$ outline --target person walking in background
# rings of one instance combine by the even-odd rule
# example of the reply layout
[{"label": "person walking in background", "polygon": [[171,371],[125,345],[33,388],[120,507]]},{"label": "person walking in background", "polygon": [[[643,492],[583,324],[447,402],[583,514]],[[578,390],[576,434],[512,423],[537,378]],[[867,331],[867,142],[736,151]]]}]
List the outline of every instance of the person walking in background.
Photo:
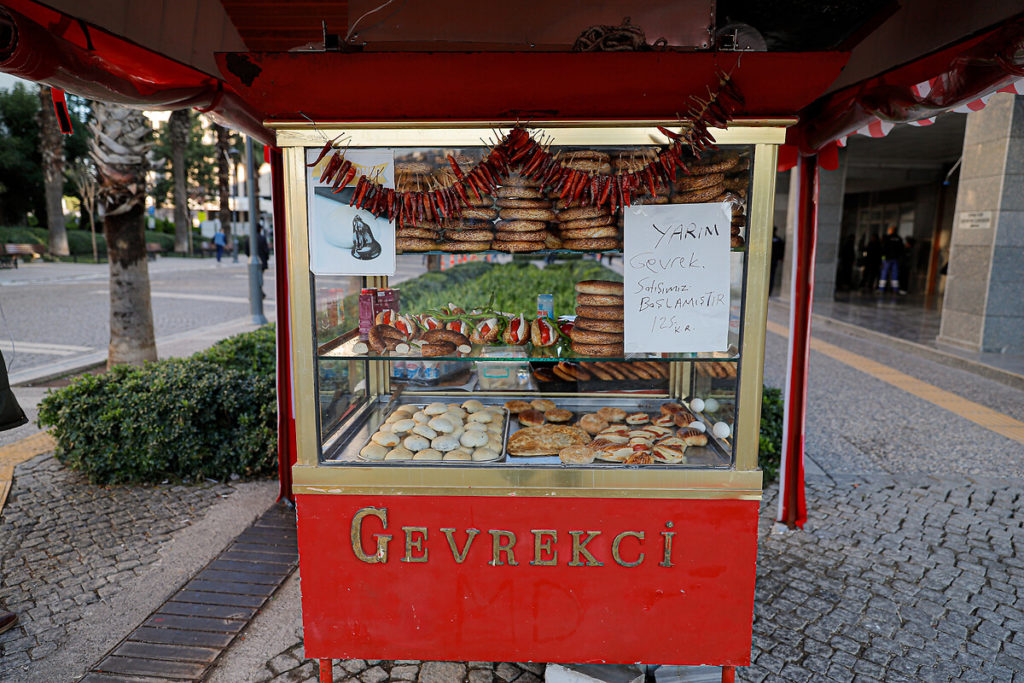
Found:
[{"label": "person walking in background", "polygon": [[894,225],[889,228],[888,232],[881,245],[882,260],[881,273],[878,285],[878,292],[883,294],[890,285],[894,292],[899,290],[899,263],[904,251],[903,241],[898,234],[898,227]]},{"label": "person walking in background", "polygon": [[864,271],[864,278],[862,284],[865,291],[872,292],[878,279],[880,270],[882,254],[881,242],[877,233],[872,233],[865,246],[863,255]]},{"label": "person walking in background", "polygon": [[268,241],[263,231],[263,226],[262,221],[257,224],[256,247],[256,254],[260,262],[262,272],[267,270],[270,252]]},{"label": "person walking in background", "polygon": [[914,238],[908,236],[904,241],[904,245],[899,265],[899,294],[904,295],[908,293],[911,287],[912,272],[913,268],[914,249],[916,242]]},{"label": "person walking in background", "polygon": [[778,236],[777,231],[777,226],[773,226],[771,252],[769,296],[774,296],[776,288],[778,266],[784,258],[785,240]]},{"label": "person walking in background", "polygon": [[214,243],[216,250],[216,259],[218,263],[220,263],[226,246],[226,234],[221,228],[215,232],[214,239]]}]

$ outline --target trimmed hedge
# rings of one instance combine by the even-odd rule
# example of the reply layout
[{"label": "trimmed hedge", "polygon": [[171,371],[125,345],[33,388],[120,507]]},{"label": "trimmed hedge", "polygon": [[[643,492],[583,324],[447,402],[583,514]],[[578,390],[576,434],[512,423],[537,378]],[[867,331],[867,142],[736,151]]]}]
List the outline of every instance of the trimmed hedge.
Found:
[{"label": "trimmed hedge", "polygon": [[763,472],[764,484],[766,485],[776,480],[779,473],[782,445],[783,411],[783,402],[781,389],[765,387],[763,392],[759,441],[759,450],[758,463]]},{"label": "trimmed hedge", "polygon": [[104,374],[79,376],[68,386],[48,393],[39,406],[39,425],[50,427],[57,444],[56,457],[68,467],[82,472],[95,484],[156,483],[169,479],[192,482],[206,478],[226,479],[233,475],[248,477],[273,475],[277,469],[277,429],[273,328],[269,326],[224,341],[189,358],[159,361],[139,367],[119,366]]},{"label": "trimmed hedge", "polygon": [[[17,226],[13,227],[0,227],[0,244],[9,243],[20,243],[48,245],[48,232],[45,228]],[[90,233],[88,229],[81,230],[69,229],[67,233],[69,248],[72,255],[92,257],[92,245]],[[173,252],[174,246],[174,236],[155,231],[146,230],[145,239],[147,243],[151,242],[160,244],[165,252]],[[98,252],[101,257],[106,257],[106,242],[102,232],[102,226],[97,224],[96,242]]]}]

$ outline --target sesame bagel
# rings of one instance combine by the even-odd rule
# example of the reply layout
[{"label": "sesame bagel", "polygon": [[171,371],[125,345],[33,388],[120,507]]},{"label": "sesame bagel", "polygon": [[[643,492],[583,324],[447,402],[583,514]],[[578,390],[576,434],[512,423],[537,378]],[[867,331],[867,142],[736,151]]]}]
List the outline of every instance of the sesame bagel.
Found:
[{"label": "sesame bagel", "polygon": [[723,182],[725,178],[724,174],[720,173],[710,173],[712,174],[684,176],[674,184],[680,193],[709,187]]},{"label": "sesame bagel", "polygon": [[624,292],[624,284],[621,282],[602,280],[585,280],[577,282],[574,286],[574,291],[579,294],[597,294],[622,296]]},{"label": "sesame bagel", "polygon": [[545,199],[525,199],[503,198],[496,201],[498,207],[503,209],[507,208],[512,209],[550,209],[552,205],[552,201]]},{"label": "sesame bagel", "polygon": [[577,294],[576,299],[577,304],[581,306],[616,306],[621,307],[625,304],[622,296],[618,295],[586,294]]},{"label": "sesame bagel", "polygon": [[541,221],[515,220],[502,220],[494,224],[495,230],[509,232],[531,232],[545,229],[547,226],[545,222]]},{"label": "sesame bagel", "polygon": [[578,149],[564,151],[562,159],[563,162],[579,160],[590,160],[604,162],[610,162],[610,154],[598,150]]},{"label": "sesame bagel", "polygon": [[693,203],[703,203],[712,201],[722,193],[725,188],[720,182],[719,184],[697,190],[672,195],[670,200],[672,204]]},{"label": "sesame bagel", "polygon": [[540,181],[517,174],[513,174],[502,180],[502,184],[508,186],[537,188],[541,185]]},{"label": "sesame bagel", "polygon": [[621,344],[623,340],[623,333],[612,333],[595,331],[574,327],[569,335],[572,341],[581,343],[592,344]]},{"label": "sesame bagel", "polygon": [[545,241],[548,235],[547,230],[539,230],[528,232],[512,232],[498,231],[494,233],[494,239],[498,241],[509,242],[523,241],[530,242],[541,242]]},{"label": "sesame bagel", "polygon": [[418,238],[434,240],[439,236],[437,231],[420,228],[411,228],[404,227],[396,229],[396,238]]},{"label": "sesame bagel", "polygon": [[610,224],[612,217],[608,214],[604,214],[592,218],[588,218],[573,220],[566,220],[561,217],[559,217],[562,222],[560,226],[562,230],[573,230],[606,225]]},{"label": "sesame bagel", "polygon": [[571,208],[567,208],[559,211],[558,216],[558,221],[566,222],[584,219],[590,219],[602,216],[607,216],[608,212],[604,208],[589,206],[578,206]]},{"label": "sesame bagel", "polygon": [[575,159],[562,161],[562,165],[567,168],[579,171],[600,174],[609,174],[611,171],[611,166],[609,162],[605,161],[599,161],[591,159]]},{"label": "sesame bagel", "polygon": [[490,241],[493,237],[493,233],[489,230],[476,229],[472,230],[463,230],[453,231],[446,233],[448,240],[465,241]]},{"label": "sesame bagel", "polygon": [[726,157],[712,157],[707,159],[697,160],[687,165],[692,175],[704,175],[714,173],[724,173],[732,171],[739,163],[739,159],[736,155]]},{"label": "sesame bagel", "polygon": [[599,332],[618,333],[620,334],[624,332],[624,324],[622,320],[608,320],[596,319],[579,316],[574,321],[574,329],[590,330]]},{"label": "sesame bagel", "polygon": [[585,239],[565,240],[563,247],[568,250],[583,251],[613,250],[619,249],[621,245],[618,239],[612,238],[597,238],[595,239]]},{"label": "sesame bagel", "polygon": [[499,213],[500,217],[504,220],[550,221],[555,219],[555,212],[549,209],[502,208]]},{"label": "sesame bagel", "polygon": [[575,342],[571,344],[572,351],[580,355],[595,357],[611,357],[622,356],[624,353],[624,348],[622,344],[590,344]]},{"label": "sesame bagel", "polygon": [[572,230],[562,229],[560,233],[563,239],[568,240],[597,239],[595,238],[617,238],[619,233],[618,228],[611,225],[604,225],[584,229]]},{"label": "sesame bagel", "polygon": [[538,251],[545,248],[544,241],[534,242],[517,241],[513,242],[505,241],[494,241],[491,246],[495,250],[513,253],[518,252],[527,252]]},{"label": "sesame bagel", "polygon": [[507,185],[504,185],[496,189],[495,195],[499,198],[539,199],[544,197],[544,194],[536,188]]},{"label": "sesame bagel", "polygon": [[461,216],[464,218],[469,219],[492,220],[498,217],[498,211],[492,208],[484,207],[469,207],[461,209]]},{"label": "sesame bagel", "polygon": [[442,241],[437,248],[442,251],[461,252],[470,252],[485,251],[491,248],[491,237],[484,241],[453,241],[455,240]]},{"label": "sesame bagel", "polygon": [[598,320],[603,320],[622,321],[624,318],[624,311],[622,307],[610,306],[599,306],[577,305],[575,309],[576,315],[586,318]]},{"label": "sesame bagel", "polygon": [[400,237],[396,239],[396,248],[398,252],[416,252],[429,251],[437,247],[437,243],[432,240],[417,238],[408,238]]}]

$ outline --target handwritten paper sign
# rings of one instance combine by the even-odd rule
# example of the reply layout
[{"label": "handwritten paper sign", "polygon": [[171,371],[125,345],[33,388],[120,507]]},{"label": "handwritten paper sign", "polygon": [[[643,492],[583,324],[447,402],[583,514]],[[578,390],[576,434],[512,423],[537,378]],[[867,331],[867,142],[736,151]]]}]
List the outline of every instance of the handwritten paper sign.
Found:
[{"label": "handwritten paper sign", "polygon": [[649,205],[626,207],[624,214],[624,301],[625,309],[624,344],[626,353],[653,352],[706,352],[727,350],[728,344],[730,301],[730,247],[731,209],[728,203]]},{"label": "handwritten paper sign", "polygon": [[[307,169],[307,193],[310,269],[316,275],[393,275],[396,270],[395,226],[385,218],[378,218],[369,212],[349,206],[357,179],[363,174],[390,188],[394,188],[394,153],[387,149],[348,150],[345,157],[356,166],[357,172],[350,184],[336,192],[329,184],[318,182],[324,166],[329,162],[330,154],[314,167]],[[306,148],[307,163],[312,163],[319,153],[319,149]]]}]

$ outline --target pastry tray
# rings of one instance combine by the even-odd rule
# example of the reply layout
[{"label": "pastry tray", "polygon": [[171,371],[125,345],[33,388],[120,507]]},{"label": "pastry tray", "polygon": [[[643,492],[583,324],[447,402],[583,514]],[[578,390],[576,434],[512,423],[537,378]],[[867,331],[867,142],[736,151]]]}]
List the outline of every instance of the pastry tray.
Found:
[{"label": "pastry tray", "polygon": [[[383,396],[378,400],[369,402],[327,440],[323,449],[325,456],[323,465],[406,467],[447,467],[456,466],[485,467],[545,467],[560,468],[599,467],[728,469],[731,465],[731,445],[715,437],[707,424],[708,445],[703,447],[687,447],[686,452],[687,464],[625,465],[621,463],[597,461],[589,465],[564,465],[557,456],[509,456],[505,451],[509,435],[519,429],[518,421],[511,415],[507,415],[503,436],[503,453],[496,461],[365,461],[357,454],[392,411],[402,404],[424,404],[436,401],[447,403],[461,403],[470,398],[475,398],[485,404],[502,406],[507,400],[519,399],[527,401],[544,396],[537,394],[525,393],[520,395],[484,396],[463,393],[455,396]],[[602,406],[619,407],[631,412],[645,412],[653,416],[660,413],[660,406],[670,399],[634,396],[619,397],[551,397],[558,407],[575,412],[573,423],[583,414],[595,412]]]}]

